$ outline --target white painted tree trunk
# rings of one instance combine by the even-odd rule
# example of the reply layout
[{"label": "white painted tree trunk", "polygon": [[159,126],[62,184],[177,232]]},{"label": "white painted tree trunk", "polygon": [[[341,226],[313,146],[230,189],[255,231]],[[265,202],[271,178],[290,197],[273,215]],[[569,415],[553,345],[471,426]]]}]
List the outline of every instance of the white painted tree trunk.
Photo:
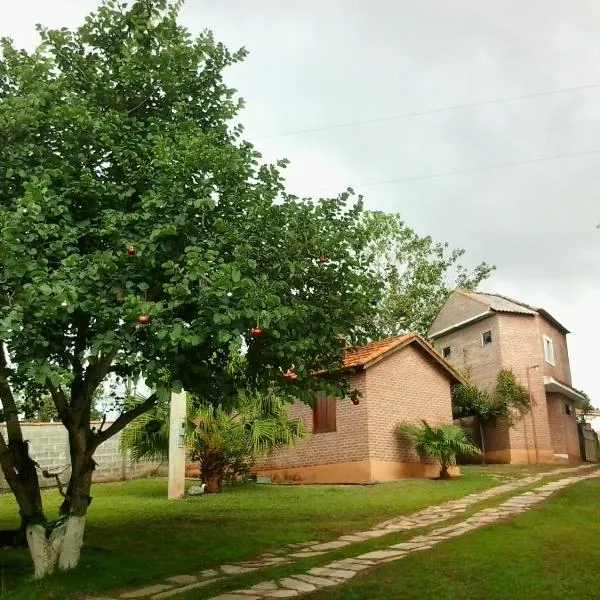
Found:
[{"label": "white painted tree trunk", "polygon": [[41,579],[53,573],[57,567],[61,570],[68,570],[77,566],[80,557],[85,526],[85,516],[81,517],[71,516],[66,522],[55,529],[48,538],[44,527],[40,525],[31,525],[26,528],[27,541],[34,566],[34,579]]},{"label": "white painted tree trunk", "polygon": [[68,570],[77,566],[79,562],[82,548],[86,516],[71,516],[66,523],[66,528],[60,549],[58,560],[58,568],[61,570]]}]

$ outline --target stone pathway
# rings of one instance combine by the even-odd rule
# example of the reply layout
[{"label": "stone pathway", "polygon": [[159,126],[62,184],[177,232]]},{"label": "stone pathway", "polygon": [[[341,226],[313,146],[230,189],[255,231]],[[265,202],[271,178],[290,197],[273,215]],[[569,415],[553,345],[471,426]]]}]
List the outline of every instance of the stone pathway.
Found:
[{"label": "stone pathway", "polygon": [[[162,600],[194,589],[203,587],[223,579],[269,567],[289,564],[302,559],[323,555],[337,549],[396,532],[422,528],[455,518],[472,506],[478,503],[536,483],[547,477],[568,473],[580,473],[596,465],[583,465],[576,467],[568,467],[535,474],[451,501],[429,507],[414,513],[397,517],[378,524],[371,529],[347,535],[343,535],[335,540],[327,542],[310,541],[296,544],[291,544],[281,549],[261,554],[253,560],[221,565],[192,574],[180,575],[168,578],[160,583],[119,594],[119,599],[139,599]],[[303,591],[312,591],[318,582],[308,580],[320,578],[310,571],[303,576],[293,576],[306,584],[293,584],[306,589],[296,589],[294,594],[287,593],[292,588],[280,589],[276,586],[264,589],[276,594],[270,596],[266,594],[257,597],[287,597]],[[218,598],[222,600],[240,598],[239,591],[234,596],[228,595]],[[374,565],[361,562],[364,568]],[[107,597],[90,600],[111,600]],[[252,595],[245,593],[246,600]],[[320,585],[334,585],[340,581],[334,583]],[[360,569],[350,570],[354,573]],[[266,582],[269,586],[273,583]]]},{"label": "stone pathway", "polygon": [[434,530],[427,534],[414,537],[408,541],[392,545],[384,549],[369,552],[353,557],[332,562],[322,567],[313,568],[303,573],[276,580],[262,582],[245,589],[235,590],[212,598],[209,600],[260,600],[268,598],[287,598],[315,591],[321,588],[345,583],[364,570],[376,567],[382,564],[399,560],[412,553],[429,549],[438,543],[514,516],[525,511],[542,502],[556,491],[583,480],[600,477],[600,470],[595,470],[588,474],[577,475],[548,483],[534,490],[514,496],[496,507],[481,510],[460,523]]}]

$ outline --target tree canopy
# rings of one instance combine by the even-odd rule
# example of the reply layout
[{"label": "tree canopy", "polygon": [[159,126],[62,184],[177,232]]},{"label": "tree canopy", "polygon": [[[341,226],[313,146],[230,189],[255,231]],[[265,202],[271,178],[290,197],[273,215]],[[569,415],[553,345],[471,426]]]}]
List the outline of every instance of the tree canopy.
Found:
[{"label": "tree canopy", "polygon": [[451,249],[448,243],[435,242],[430,236],[420,236],[403,221],[401,215],[368,210],[362,218],[369,242],[365,251],[383,283],[382,293],[376,305],[378,309],[374,325],[379,338],[415,331],[425,335],[450,293],[457,288],[474,290],[491,274],[495,267],[483,262],[470,269],[460,262],[465,253],[463,249]]},{"label": "tree canopy", "polygon": [[[367,333],[379,287],[365,252],[368,233],[361,224],[362,204],[348,193],[312,202],[286,193],[282,173],[286,161],[264,165],[257,150],[243,138],[243,127],[233,122],[243,102],[223,81],[223,70],[246,57],[245,49],[231,52],[208,31],[195,38],[176,21],[181,2],[137,0],[128,5],[107,0],[74,31],[40,29],[42,44],[31,54],[2,39],[0,63],[0,395],[8,437],[0,437],[0,466],[18,502],[38,575],[77,564],[97,447],[181,385],[207,403],[222,403],[239,384],[240,375],[227,367],[245,349],[244,386],[306,398],[318,384],[341,396],[348,391],[344,380],[334,377],[311,380],[310,373],[339,366],[345,343],[359,343]],[[59,521],[51,524],[45,516],[35,467],[20,428],[16,397],[49,394],[69,435],[72,470]],[[119,381],[142,378],[153,392],[137,404],[123,404],[120,416],[104,429],[89,427],[94,393],[107,378]],[[297,378],[287,380],[280,375],[293,367]]]}]

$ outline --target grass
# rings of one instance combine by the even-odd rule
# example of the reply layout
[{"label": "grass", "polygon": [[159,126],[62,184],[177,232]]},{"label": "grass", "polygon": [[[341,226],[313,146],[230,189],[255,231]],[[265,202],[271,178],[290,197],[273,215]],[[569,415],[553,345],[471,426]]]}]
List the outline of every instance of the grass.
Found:
[{"label": "grass", "polygon": [[547,503],[508,522],[488,527],[442,543],[429,550],[412,554],[399,561],[390,563],[367,573],[347,584],[308,595],[306,600],[355,600],[368,598],[372,600],[415,600],[425,598],[440,600],[528,600],[532,598],[548,600],[595,599],[600,598],[600,521],[598,514],[600,499],[600,481],[594,480],[578,484],[552,497]]},{"label": "grass", "polygon": [[[489,473],[481,467],[467,467],[463,477],[447,482],[414,479],[373,486],[269,486],[247,485],[231,487],[223,495],[203,496],[170,503],[166,499],[166,479],[145,479],[128,482],[97,485],[93,490],[94,499],[89,514],[83,558],[80,568],[67,575],[58,575],[42,582],[32,583],[30,559],[26,552],[10,550],[0,553],[0,590],[3,600],[24,600],[34,597],[44,599],[71,599],[87,594],[102,595],[103,591],[139,586],[168,576],[198,571],[215,565],[251,557],[265,551],[276,549],[288,543],[312,540],[328,540],[340,534],[359,530],[382,520],[484,489],[498,483],[493,469]],[[18,526],[16,505],[10,495],[2,495],[0,499],[0,530]],[[53,514],[60,503],[55,490],[44,493],[48,514]]]}]

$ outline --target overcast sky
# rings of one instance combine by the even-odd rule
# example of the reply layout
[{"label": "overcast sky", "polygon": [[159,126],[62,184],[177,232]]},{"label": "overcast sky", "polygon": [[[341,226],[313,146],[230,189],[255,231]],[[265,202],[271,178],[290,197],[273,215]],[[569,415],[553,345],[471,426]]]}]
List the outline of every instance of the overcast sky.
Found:
[{"label": "overcast sky", "polygon": [[[229,79],[248,103],[240,119],[267,159],[289,158],[288,191],[309,196],[332,194],[350,185],[365,195],[368,208],[398,212],[419,232],[467,249],[467,261],[496,263],[498,270],[484,288],[545,308],[573,332],[569,342],[574,386],[586,390],[600,407],[600,327],[597,316],[600,305],[600,202],[600,4],[595,0],[486,0],[305,0],[296,3],[277,0],[188,0],[181,19],[194,33],[208,27],[231,48],[247,46],[250,57],[230,72]],[[5,0],[0,32],[30,49],[36,42],[34,23],[74,27],[97,3],[91,0]],[[567,92],[295,135],[290,132],[565,89],[584,88]],[[523,165],[440,176],[447,173],[519,162]],[[578,156],[535,162],[527,161],[570,154]]]}]

